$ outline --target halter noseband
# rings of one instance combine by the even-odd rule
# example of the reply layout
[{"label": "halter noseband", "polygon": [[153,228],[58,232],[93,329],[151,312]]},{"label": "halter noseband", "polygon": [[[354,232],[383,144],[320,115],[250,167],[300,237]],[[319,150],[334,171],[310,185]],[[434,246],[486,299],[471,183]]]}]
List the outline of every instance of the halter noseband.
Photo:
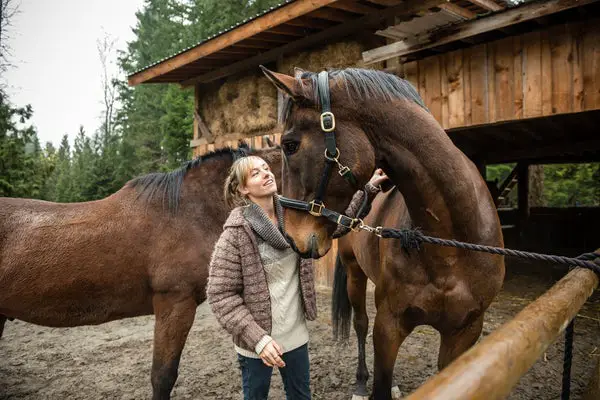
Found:
[{"label": "halter noseband", "polygon": [[279,196],[280,203],[283,207],[307,212],[316,217],[324,217],[346,229],[357,230],[362,222],[359,218],[351,218],[345,215],[326,208],[323,201],[334,164],[338,167],[338,173],[351,185],[355,188],[357,187],[357,182],[349,167],[343,165],[339,160],[340,156],[340,152],[337,147],[335,135],[335,117],[331,110],[328,71],[323,71],[318,74],[317,85],[317,91],[321,106],[320,125],[325,138],[325,148],[324,155],[326,162],[314,199],[309,202]]}]

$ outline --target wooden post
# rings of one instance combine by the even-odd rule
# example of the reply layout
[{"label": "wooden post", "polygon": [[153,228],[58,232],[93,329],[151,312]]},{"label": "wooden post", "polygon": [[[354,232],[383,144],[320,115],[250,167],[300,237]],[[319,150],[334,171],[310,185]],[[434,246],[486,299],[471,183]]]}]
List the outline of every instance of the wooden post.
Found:
[{"label": "wooden post", "polygon": [[487,171],[486,164],[484,161],[478,160],[474,160],[474,163],[476,166],[481,175],[484,179],[485,180],[487,180]]},{"label": "wooden post", "polygon": [[529,165],[525,163],[518,163],[517,166],[518,192],[518,219],[517,223],[519,235],[518,238],[519,246],[523,246],[523,236],[525,227],[528,220],[530,211],[529,202]]},{"label": "wooden post", "polygon": [[573,270],[539,298],[524,309],[512,320],[503,325],[472,348],[406,398],[406,400],[450,400],[457,399],[486,400],[505,399],[519,380],[531,367],[547,348],[565,329],[598,285],[598,278],[592,270],[578,268]]}]

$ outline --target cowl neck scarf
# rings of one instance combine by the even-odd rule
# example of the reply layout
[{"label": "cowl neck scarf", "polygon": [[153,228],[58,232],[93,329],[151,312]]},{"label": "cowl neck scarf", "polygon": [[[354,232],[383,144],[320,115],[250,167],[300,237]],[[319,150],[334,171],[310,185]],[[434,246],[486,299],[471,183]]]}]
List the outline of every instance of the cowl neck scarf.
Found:
[{"label": "cowl neck scarf", "polygon": [[[285,249],[290,247],[282,234],[269,218],[261,207],[251,201],[250,204],[244,207],[243,214],[245,218],[249,223],[256,234],[276,249]],[[277,215],[278,220],[282,217],[279,215],[280,209],[276,204],[274,208]],[[276,203],[276,199],[273,200]]]}]

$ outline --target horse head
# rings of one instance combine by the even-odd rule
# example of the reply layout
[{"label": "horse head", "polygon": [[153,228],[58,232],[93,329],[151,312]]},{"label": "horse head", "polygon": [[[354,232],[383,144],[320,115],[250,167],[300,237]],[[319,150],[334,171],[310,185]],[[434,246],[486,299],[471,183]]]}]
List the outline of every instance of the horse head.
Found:
[{"label": "horse head", "polygon": [[[282,194],[288,198],[310,202],[317,198],[326,208],[343,213],[354,193],[366,183],[375,169],[376,163],[375,151],[353,107],[343,82],[331,74],[328,79],[327,97],[323,99],[323,88],[319,94],[317,74],[296,69],[296,77],[270,71],[263,67],[264,74],[287,96],[279,119],[284,127],[281,143],[283,159]],[[284,214],[285,230],[302,256],[317,258],[325,255],[331,246],[332,235],[336,228],[336,224],[324,218],[317,218],[304,211],[286,209]],[[330,150],[326,151],[325,137],[328,136],[324,130],[334,131],[334,145],[327,139]],[[349,171],[353,178],[351,184],[343,178],[343,171]],[[321,112],[326,101],[331,107],[326,114]],[[325,172],[328,163],[333,165],[333,173]]]}]

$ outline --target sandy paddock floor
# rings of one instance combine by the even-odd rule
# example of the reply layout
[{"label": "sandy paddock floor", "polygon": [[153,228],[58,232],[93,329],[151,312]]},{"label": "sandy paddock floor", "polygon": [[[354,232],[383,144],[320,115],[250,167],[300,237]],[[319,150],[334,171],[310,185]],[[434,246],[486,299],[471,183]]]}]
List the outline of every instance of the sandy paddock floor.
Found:
[{"label": "sandy paddock floor", "polygon": [[[46,328],[18,321],[7,322],[4,335],[0,342],[0,399],[151,399],[149,375],[151,362],[153,317],[139,317],[100,325],[65,329]],[[182,358],[179,377],[173,392],[173,399],[240,399],[240,375],[230,338],[218,325],[206,305],[200,305]],[[356,365],[356,339],[353,332],[348,346],[333,343],[331,334],[329,289],[319,289],[319,319],[309,324],[311,339],[310,350],[313,399],[351,399]],[[552,269],[524,268],[517,274],[509,270],[503,289],[486,314],[483,337],[511,318],[530,301],[545,291],[563,274]],[[436,372],[439,334],[429,327],[419,327],[404,343],[399,353],[394,376],[404,393],[410,393]],[[588,381],[592,367],[600,353],[600,296],[597,292],[581,312],[576,324],[572,392],[576,399]],[[562,367],[563,342],[559,339],[521,380],[509,399],[559,399]],[[275,371],[270,399],[284,399],[280,377]],[[372,338],[369,334],[367,361],[372,374]],[[370,294],[370,321],[374,320],[374,305]]]}]

